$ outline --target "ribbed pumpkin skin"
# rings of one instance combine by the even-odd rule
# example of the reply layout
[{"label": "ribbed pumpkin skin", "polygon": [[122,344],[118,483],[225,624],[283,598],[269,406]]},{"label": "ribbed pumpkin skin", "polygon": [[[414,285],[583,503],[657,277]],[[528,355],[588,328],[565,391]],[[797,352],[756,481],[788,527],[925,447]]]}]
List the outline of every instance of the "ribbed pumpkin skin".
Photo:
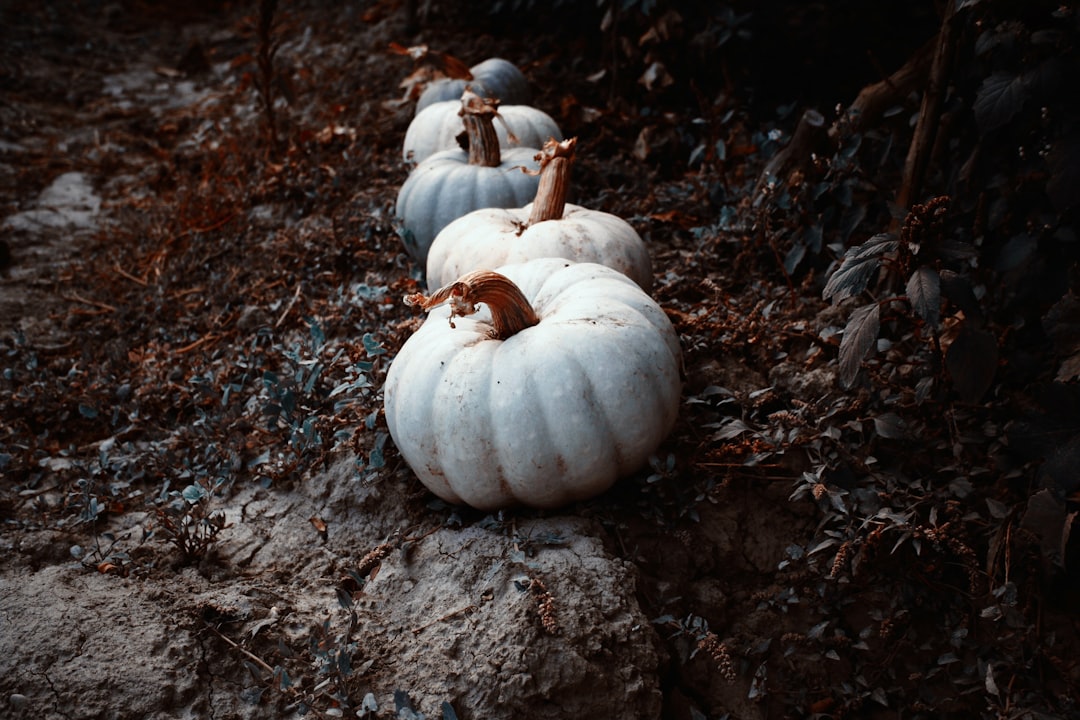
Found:
[{"label": "ribbed pumpkin skin", "polygon": [[491,208],[476,210],[450,223],[434,239],[427,256],[426,276],[429,288],[440,287],[473,270],[521,262],[536,258],[557,257],[579,262],[595,262],[622,272],[647,291],[651,289],[653,280],[650,256],[644,242],[629,223],[615,215],[566,203],[562,219],[544,221],[529,226],[519,235],[520,228],[528,222],[532,208],[531,203],[523,208]]},{"label": "ribbed pumpkin skin", "polygon": [[486,510],[518,505],[549,509],[595,496],[645,464],[674,426],[679,409],[681,356],[677,334],[661,308],[639,287],[619,272],[595,264],[543,259],[496,269],[519,286],[541,320],[505,340],[492,339],[482,315],[454,319],[456,328],[449,327],[447,307],[435,308],[420,329],[408,339],[390,366],[384,390],[386,421],[395,445],[423,483],[441,499]]},{"label": "ribbed pumpkin skin", "polygon": [[[403,145],[403,159],[407,162],[419,163],[439,151],[458,148],[457,136],[464,131],[464,125],[460,116],[461,100],[449,100],[431,104],[415,116],[407,129]],[[501,148],[507,149],[513,147],[541,148],[549,138],[563,139],[560,129],[553,119],[543,111],[527,105],[501,105],[498,110],[502,120],[495,119],[494,125]],[[516,136],[516,142],[510,143],[507,128]]]},{"label": "ribbed pumpkin skin", "polygon": [[501,163],[495,167],[468,164],[468,153],[462,150],[442,151],[431,156],[412,170],[399,191],[396,204],[396,216],[402,227],[402,239],[407,250],[422,266],[426,265],[427,251],[438,232],[454,220],[474,210],[489,207],[518,207],[530,201],[535,195],[539,181],[539,176],[523,172],[522,167],[534,172],[538,170],[535,148],[512,148],[502,152]]},{"label": "ribbed pumpkin skin", "polygon": [[510,105],[526,105],[532,100],[527,80],[515,64],[500,58],[490,58],[470,68],[473,80],[451,79],[441,79],[431,82],[419,96],[415,112],[417,114],[433,103],[450,100],[459,100],[467,84],[479,95],[486,98],[496,98],[502,103]]}]

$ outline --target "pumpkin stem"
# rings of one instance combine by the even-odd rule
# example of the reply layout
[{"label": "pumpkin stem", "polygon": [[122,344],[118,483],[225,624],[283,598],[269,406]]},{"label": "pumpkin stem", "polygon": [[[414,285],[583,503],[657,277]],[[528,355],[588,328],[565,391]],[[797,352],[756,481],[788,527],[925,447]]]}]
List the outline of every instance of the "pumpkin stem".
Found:
[{"label": "pumpkin stem", "polygon": [[520,331],[539,323],[539,318],[517,285],[501,274],[488,270],[476,270],[467,274],[426,296],[420,293],[405,296],[404,301],[407,305],[420,307],[426,311],[446,302],[450,303],[451,308],[450,323],[453,328],[453,317],[463,317],[477,312],[477,304],[485,303],[491,312],[493,326],[492,337],[501,340],[505,340]]},{"label": "pumpkin stem", "polygon": [[498,115],[498,100],[493,98],[487,99],[481,97],[470,88],[468,86],[462,95],[462,109],[458,112],[462,119],[468,139],[468,164],[491,167],[498,167],[501,162],[501,152],[498,138],[494,125],[494,120]]},{"label": "pumpkin stem", "polygon": [[541,152],[534,157],[540,164],[540,180],[528,222],[529,226],[549,220],[561,219],[564,213],[571,167],[573,162],[577,139],[571,138],[561,142],[551,139],[546,142]]}]

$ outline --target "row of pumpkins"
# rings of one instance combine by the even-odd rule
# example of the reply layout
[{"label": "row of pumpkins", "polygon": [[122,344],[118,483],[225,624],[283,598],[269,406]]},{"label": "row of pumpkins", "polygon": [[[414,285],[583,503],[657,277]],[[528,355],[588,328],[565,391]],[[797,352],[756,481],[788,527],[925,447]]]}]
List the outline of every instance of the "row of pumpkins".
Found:
[{"label": "row of pumpkins", "polygon": [[[551,117],[528,105],[528,84],[518,68],[505,60],[492,59],[472,68],[472,80],[441,80],[428,84],[404,139],[404,158],[415,164],[398,193],[396,213],[404,246],[425,272],[429,293],[409,295],[404,302],[431,312],[419,329],[406,341],[389,368],[384,390],[385,415],[393,442],[421,481],[441,499],[488,510],[520,505],[549,509],[601,494],[619,478],[639,470],[674,427],[681,395],[681,353],[677,335],[664,312],[649,294],[653,277],[649,255],[641,238],[626,221],[614,215],[565,203],[577,139],[564,139]],[[464,130],[467,150],[458,146]]]}]

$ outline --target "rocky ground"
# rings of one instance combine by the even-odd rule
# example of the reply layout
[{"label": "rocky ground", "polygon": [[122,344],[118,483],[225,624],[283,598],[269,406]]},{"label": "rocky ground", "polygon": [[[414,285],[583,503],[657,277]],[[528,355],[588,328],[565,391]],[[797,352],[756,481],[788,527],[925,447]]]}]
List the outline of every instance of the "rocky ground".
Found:
[{"label": "rocky ground", "polygon": [[[497,8],[459,17],[425,3],[413,18],[400,2],[263,4],[197,3],[180,11],[145,3],[13,3],[0,13],[0,224],[0,474],[0,537],[7,560],[0,574],[0,701],[11,718],[421,717],[488,718],[1078,717],[1075,586],[1065,575],[1074,509],[1045,474],[1045,457],[1068,469],[1075,447],[1075,376],[1061,347],[1008,355],[985,398],[956,398],[916,330],[902,328],[847,388],[837,348],[850,311],[822,300],[829,254],[801,234],[802,252],[822,252],[820,260],[796,258],[790,227],[814,222],[756,202],[764,166],[791,138],[798,112],[778,121],[772,99],[799,93],[748,62],[741,15],[716,11],[701,34],[673,6],[613,16],[614,5],[533,12],[534,33]],[[472,62],[499,55],[524,69],[540,106],[581,142],[575,201],[626,217],[652,252],[658,298],[680,333],[687,373],[681,420],[649,466],[597,499],[555,511],[480,512],[436,501],[401,460],[380,416],[382,378],[418,318],[399,298],[419,287],[420,273],[403,252],[393,217],[394,196],[408,171],[399,154],[417,90],[430,74],[399,49],[423,44]],[[874,202],[826,226],[826,243],[871,236],[889,213]],[[881,43],[896,68],[938,29],[933,17],[926,32]],[[692,82],[693,51],[739,47],[700,82]],[[829,88],[843,105],[877,77],[853,72]],[[892,130],[883,119],[863,143],[877,143]],[[859,198],[874,193],[869,173],[853,185]],[[998,326],[1003,358],[1018,343]],[[1018,375],[1046,380],[1041,390],[1015,380]],[[1058,455],[1034,437],[1061,439]]]}]

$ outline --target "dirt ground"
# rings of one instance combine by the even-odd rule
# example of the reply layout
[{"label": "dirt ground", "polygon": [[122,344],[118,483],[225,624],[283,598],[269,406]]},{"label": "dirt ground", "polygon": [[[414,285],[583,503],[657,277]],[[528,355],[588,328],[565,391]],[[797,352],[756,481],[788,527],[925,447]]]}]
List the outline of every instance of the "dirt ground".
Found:
[{"label": "dirt ground", "polygon": [[[1080,717],[1075,583],[1063,578],[1075,508],[1050,496],[1042,445],[1022,456],[1000,429],[1026,409],[1036,430],[1080,407],[1065,354],[1050,352],[1051,370],[1010,359],[991,400],[914,399],[922,361],[902,361],[852,390],[841,384],[836,345],[847,315],[821,298],[825,267],[782,272],[784,250],[723,219],[760,177],[769,143],[790,138],[794,122],[777,123],[773,98],[797,97],[781,76],[747,64],[745,45],[702,85],[674,61],[657,67],[648,56],[680,42],[677,14],[604,16],[617,2],[576,10],[577,32],[559,30],[574,4],[534,12],[529,33],[508,12],[485,8],[460,16],[424,2],[413,20],[402,2],[282,3],[264,29],[258,4],[76,2],[10,3],[0,13],[0,369],[0,544],[0,706],[10,718],[495,718]],[[435,49],[472,62],[495,56],[512,59],[527,74],[535,99],[584,150],[575,167],[575,202],[619,214],[635,225],[653,256],[655,295],[681,334],[686,374],[680,422],[648,466],[600,497],[556,511],[508,510],[487,514],[437,501],[402,462],[380,416],[382,379],[395,353],[420,320],[399,298],[422,284],[398,237],[393,200],[410,167],[399,156],[415,97],[429,74],[392,45]],[[936,20],[881,45],[882,61],[896,68],[937,30]],[[809,90],[845,104],[877,77],[872,69]],[[1012,373],[1059,379],[1054,402],[1016,382]],[[882,358],[898,357],[919,338],[878,344]],[[626,38],[647,16],[653,36]]]}]

